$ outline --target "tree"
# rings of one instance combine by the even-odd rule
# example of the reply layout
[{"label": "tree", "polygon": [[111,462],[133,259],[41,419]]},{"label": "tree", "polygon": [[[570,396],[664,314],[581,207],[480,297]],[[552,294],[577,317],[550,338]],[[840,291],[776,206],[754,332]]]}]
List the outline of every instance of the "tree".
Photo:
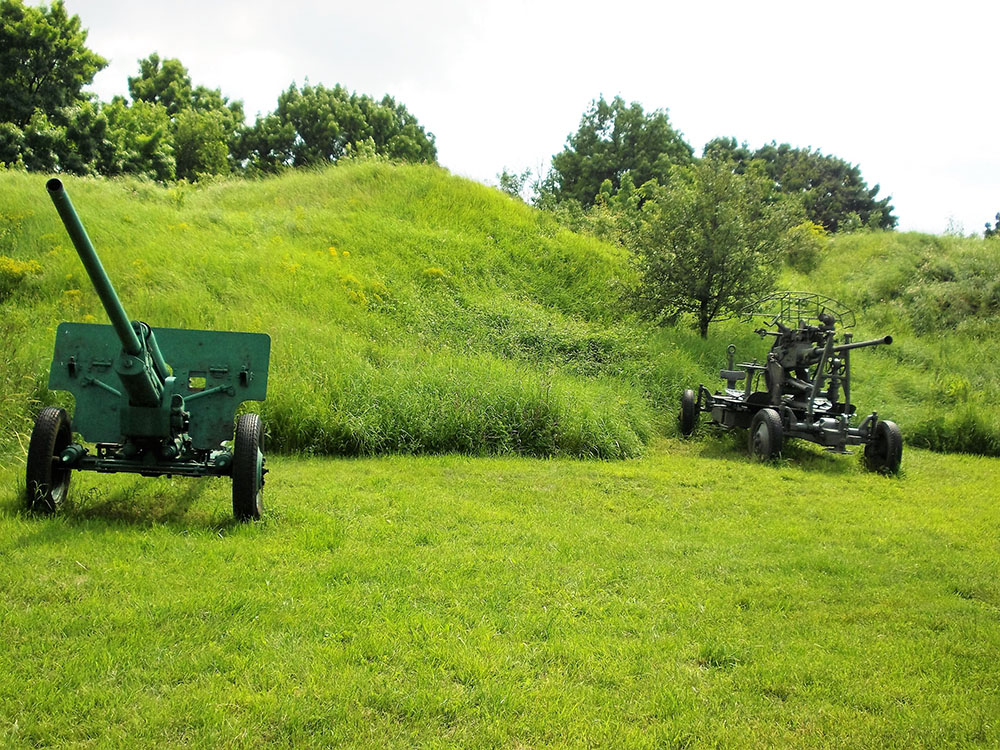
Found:
[{"label": "tree", "polygon": [[801,210],[794,202],[778,198],[772,181],[753,166],[744,174],[737,174],[734,163],[718,158],[705,158],[690,165],[674,167],[666,186],[643,186],[648,196],[642,210],[642,220],[630,241],[637,257],[641,279],[636,301],[641,314],[660,323],[673,322],[680,314],[691,313],[696,317],[701,337],[706,338],[710,322],[771,290],[777,274],[785,231],[802,220]]},{"label": "tree", "polygon": [[177,179],[197,180],[206,176],[228,174],[230,170],[229,155],[229,142],[233,132],[233,123],[223,110],[212,110],[204,112],[193,109],[185,109],[172,119],[172,137]]},{"label": "tree", "polygon": [[139,60],[139,75],[128,78],[129,95],[134,102],[143,101],[163,105],[168,115],[172,117],[184,110],[192,107],[192,84],[188,71],[178,58],[169,58],[163,61],[155,51],[146,58]]},{"label": "tree", "polygon": [[891,196],[881,199],[876,198],[881,186],[868,187],[858,167],[839,158],[809,149],[794,148],[787,144],[770,143],[753,152],[744,144],[738,145],[734,138],[718,138],[707,143],[702,154],[733,160],[738,173],[744,173],[752,161],[760,161],[766,173],[783,194],[799,196],[809,219],[833,233],[843,228],[856,216],[864,227],[875,229],[893,229],[897,223],[896,217],[892,215]]},{"label": "tree", "polygon": [[134,103],[143,102],[162,106],[170,119],[169,137],[176,161],[175,172],[177,179],[195,180],[208,175],[229,174],[233,165],[230,155],[237,147],[244,125],[242,101],[230,101],[217,89],[210,89],[203,86],[193,86],[187,68],[176,58],[161,59],[156,52],[139,61],[139,74],[128,79],[129,91]]},{"label": "tree", "polygon": [[22,129],[27,128],[36,110],[51,119],[56,118],[60,109],[78,104],[87,98],[82,92],[83,86],[90,84],[96,73],[107,65],[107,61],[85,46],[87,32],[81,28],[79,16],[68,16],[62,0],[55,0],[50,7],[25,6],[21,0],[0,0],[0,86],[4,94],[0,98],[0,122],[9,122]]},{"label": "tree", "polygon": [[98,165],[98,171],[105,175],[136,174],[163,182],[175,178],[175,160],[170,138],[171,123],[164,104],[141,101],[134,102],[130,105],[121,97],[116,97],[101,110],[107,121],[107,146]]},{"label": "tree", "polygon": [[646,114],[638,102],[627,105],[621,97],[616,97],[609,103],[601,96],[583,116],[577,132],[568,136],[565,150],[553,156],[551,170],[540,186],[542,203],[558,203],[568,200],[577,200],[583,207],[592,205],[603,182],[609,179],[614,189],[618,188],[625,173],[630,173],[633,183],[641,185],[654,178],[664,183],[673,165],[691,163],[693,150],[671,126],[665,109]]},{"label": "tree", "polygon": [[375,145],[376,154],[406,161],[432,161],[437,157],[433,134],[426,132],[404,105],[387,96],[378,102],[367,96],[349,92],[338,84],[332,88],[306,84],[300,89],[294,84],[280,94],[275,112],[259,119],[242,137],[236,156],[251,171],[273,172],[286,166],[302,167],[333,163],[344,156],[349,145],[357,148],[371,140]]},{"label": "tree", "polygon": [[511,197],[516,198],[523,201],[523,193],[532,175],[532,171],[529,167],[521,173],[511,172],[504,166],[503,172],[497,174],[498,184],[498,188],[503,192]]},{"label": "tree", "polygon": [[1000,236],[1000,212],[997,212],[995,219],[996,223],[992,226],[989,222],[985,222],[984,238],[987,239]]}]

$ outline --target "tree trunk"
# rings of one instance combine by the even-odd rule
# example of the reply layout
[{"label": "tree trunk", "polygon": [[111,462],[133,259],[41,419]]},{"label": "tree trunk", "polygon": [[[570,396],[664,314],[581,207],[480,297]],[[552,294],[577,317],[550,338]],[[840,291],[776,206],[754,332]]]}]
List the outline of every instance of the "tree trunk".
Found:
[{"label": "tree trunk", "polygon": [[702,339],[707,339],[708,326],[710,321],[708,311],[708,300],[702,300],[700,304],[699,319],[699,330]]}]

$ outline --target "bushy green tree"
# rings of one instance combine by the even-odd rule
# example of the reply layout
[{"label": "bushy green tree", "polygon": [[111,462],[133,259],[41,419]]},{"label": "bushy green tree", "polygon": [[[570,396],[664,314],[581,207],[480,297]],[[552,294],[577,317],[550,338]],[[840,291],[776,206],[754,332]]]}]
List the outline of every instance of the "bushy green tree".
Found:
[{"label": "bushy green tree", "polygon": [[989,222],[985,222],[984,238],[988,238],[1000,236],[1000,212],[997,212],[995,219],[995,223],[992,227]]},{"label": "bushy green tree", "polygon": [[24,5],[20,0],[0,0],[0,163],[15,164],[34,171],[62,171],[84,174],[92,174],[106,123],[100,115],[99,108],[81,90],[107,62],[85,46],[87,32],[81,28],[79,17],[68,15],[61,0],[38,7]]},{"label": "bushy green tree", "polygon": [[164,104],[139,101],[129,104],[121,97],[116,97],[101,110],[107,120],[107,147],[99,164],[99,173],[106,175],[134,174],[161,181],[173,180],[175,176],[175,160],[170,137],[171,121]]},{"label": "bushy green tree", "polygon": [[786,231],[802,220],[801,209],[795,202],[780,199],[771,180],[754,167],[739,175],[733,162],[718,158],[705,158],[691,164],[674,167],[666,186],[647,186],[648,197],[642,208],[642,219],[629,240],[638,260],[641,282],[636,295],[636,306],[645,316],[660,323],[671,322],[684,313],[694,314],[701,336],[706,338],[710,322],[771,291],[780,265]]},{"label": "bushy green tree", "polygon": [[234,128],[231,118],[221,110],[200,111],[193,109],[185,109],[172,119],[172,140],[175,159],[176,175],[178,179],[195,180],[213,175],[222,175],[230,173],[229,144]]},{"label": "bushy green tree", "polygon": [[874,229],[893,229],[898,220],[892,213],[891,196],[878,200],[879,184],[869,189],[858,167],[839,158],[810,149],[794,148],[787,144],[778,145],[773,142],[751,152],[746,144],[738,144],[734,138],[718,138],[707,143],[702,154],[732,160],[738,173],[744,173],[752,162],[760,162],[764,171],[782,193],[799,196],[810,220],[822,226],[829,232],[835,232],[859,221],[863,227]]},{"label": "bushy green tree", "polygon": [[86,47],[87,31],[82,29],[79,17],[68,15],[62,0],[56,0],[49,6],[36,7],[24,4],[21,0],[0,0],[0,122],[11,123],[21,129],[26,129],[35,113],[40,112],[51,121],[57,120],[61,109],[73,106],[87,99],[81,88],[91,83],[96,73],[106,66],[107,61]]},{"label": "bushy green tree", "polygon": [[191,107],[192,93],[192,84],[187,68],[176,58],[161,59],[158,53],[154,52],[146,58],[139,60],[139,74],[128,78],[128,88],[131,99],[136,102],[141,101],[162,104],[168,115],[172,117]]},{"label": "bushy green tree", "polygon": [[348,145],[358,146],[371,140],[375,145],[377,155],[408,161],[432,161],[437,157],[433,134],[427,133],[405,106],[386,96],[380,101],[348,91],[338,84],[332,88],[306,84],[301,89],[293,84],[279,96],[275,112],[261,118],[244,134],[237,156],[252,171],[272,172],[286,166],[312,166],[334,162],[344,156]]},{"label": "bushy green tree", "polygon": [[161,105],[170,119],[169,138],[175,158],[175,174],[178,179],[195,180],[205,176],[228,174],[234,165],[230,155],[236,149],[244,127],[244,115],[241,101],[231,101],[222,95],[220,90],[193,85],[187,68],[176,58],[161,59],[156,52],[139,61],[139,74],[128,79],[129,91],[133,101]]},{"label": "bushy green tree", "polygon": [[647,114],[637,101],[628,106],[620,96],[608,103],[602,96],[584,113],[577,132],[568,136],[565,150],[553,156],[551,170],[540,185],[540,205],[545,206],[574,200],[584,207],[592,205],[604,181],[609,180],[614,190],[620,186],[622,176],[628,171],[634,184],[643,184],[652,179],[664,182],[673,165],[691,163],[693,150],[671,125],[665,110],[657,110]]}]

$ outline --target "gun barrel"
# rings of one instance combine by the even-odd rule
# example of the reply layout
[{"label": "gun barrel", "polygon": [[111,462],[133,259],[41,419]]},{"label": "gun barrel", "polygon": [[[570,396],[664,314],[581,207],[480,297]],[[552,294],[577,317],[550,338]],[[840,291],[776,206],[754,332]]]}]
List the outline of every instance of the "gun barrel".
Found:
[{"label": "gun barrel", "polygon": [[137,356],[143,351],[142,345],[84,228],[60,180],[55,177],[46,182],[47,190],[81,259],[90,279],[121,342],[124,350],[130,355]]},{"label": "gun barrel", "polygon": [[888,335],[883,338],[851,343],[843,344],[833,347],[832,352],[839,353],[854,349],[882,345],[888,345],[892,343],[893,339],[891,335]]}]

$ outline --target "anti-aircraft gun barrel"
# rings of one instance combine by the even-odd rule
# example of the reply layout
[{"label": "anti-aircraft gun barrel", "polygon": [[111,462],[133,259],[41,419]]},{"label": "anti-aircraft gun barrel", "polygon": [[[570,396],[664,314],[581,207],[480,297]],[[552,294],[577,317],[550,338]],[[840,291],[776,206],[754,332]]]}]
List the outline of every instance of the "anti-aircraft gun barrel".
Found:
[{"label": "anti-aircraft gun barrel", "polygon": [[45,183],[50,196],[80,257],[93,285],[122,344],[124,351],[133,356],[138,356],[143,352],[143,347],[107,275],[92,243],[59,179],[53,178]]},{"label": "anti-aircraft gun barrel", "polygon": [[888,345],[892,343],[893,339],[890,334],[882,338],[858,342],[852,342],[839,345],[833,347],[831,352],[836,354],[859,348],[876,346],[881,345]]}]

